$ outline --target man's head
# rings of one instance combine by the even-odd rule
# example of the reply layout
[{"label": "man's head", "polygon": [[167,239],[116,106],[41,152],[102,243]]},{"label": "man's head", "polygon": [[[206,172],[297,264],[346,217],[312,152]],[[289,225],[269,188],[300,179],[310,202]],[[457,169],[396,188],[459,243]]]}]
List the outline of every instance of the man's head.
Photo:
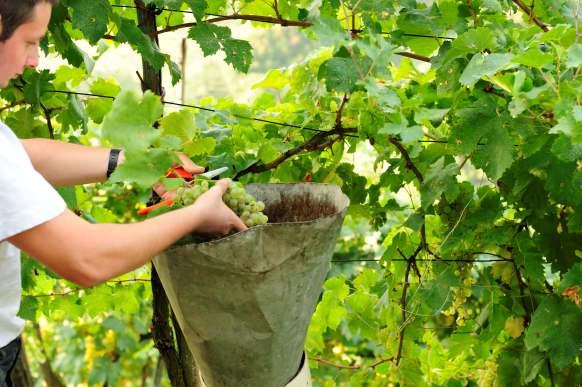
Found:
[{"label": "man's head", "polygon": [[59,0],[0,0],[0,87],[5,87],[8,82],[22,73],[26,67],[36,67],[38,63],[38,57],[39,43],[46,33],[51,13],[52,7]]}]

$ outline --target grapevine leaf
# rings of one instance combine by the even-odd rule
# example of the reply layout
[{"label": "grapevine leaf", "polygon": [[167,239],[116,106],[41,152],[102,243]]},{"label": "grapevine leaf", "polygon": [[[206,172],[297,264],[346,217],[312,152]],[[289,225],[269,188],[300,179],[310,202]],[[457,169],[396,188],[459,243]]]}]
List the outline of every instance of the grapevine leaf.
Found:
[{"label": "grapevine leaf", "polygon": [[160,118],[163,108],[161,103],[159,97],[148,91],[141,98],[136,94],[132,92],[123,92],[118,95],[113,104],[112,109],[104,119],[103,126],[103,134],[113,145],[121,147],[128,151],[142,151],[152,144],[155,139],[159,136],[159,132],[153,128],[154,122]]},{"label": "grapevine leaf", "polygon": [[82,299],[83,304],[85,313],[90,316],[93,317],[110,310],[113,308],[111,297],[109,297],[109,287],[106,285],[102,285],[92,289]]},{"label": "grapevine leaf", "polygon": [[280,153],[278,149],[272,144],[270,143],[266,143],[260,147],[257,155],[260,160],[265,164],[270,162],[274,160]]},{"label": "grapevine leaf", "polygon": [[524,351],[521,356],[519,365],[520,369],[520,373],[522,377],[522,384],[526,384],[533,381],[540,371],[545,362],[545,358],[544,354],[536,349],[532,349],[534,350]]},{"label": "grapevine leaf", "polygon": [[339,22],[336,18],[331,18],[326,16],[322,16],[314,20],[311,30],[315,33],[315,35],[318,40],[322,45],[327,46],[336,45],[342,42],[346,39],[346,34],[343,30]]},{"label": "grapevine leaf", "polygon": [[186,0],[186,2],[192,11],[198,23],[201,23],[203,18],[204,18],[206,10],[208,6],[208,4],[206,0]]},{"label": "grapevine leaf", "polygon": [[457,50],[463,54],[473,53],[483,51],[487,49],[491,51],[497,48],[497,41],[493,32],[490,28],[478,27],[478,28],[470,30],[459,36],[459,38],[455,39],[453,43],[453,49]]},{"label": "grapevine leaf", "polygon": [[543,52],[538,48],[531,48],[524,53],[514,58],[513,57],[513,61],[531,67],[540,68],[554,61],[554,57],[551,55]]},{"label": "grapevine leaf", "polygon": [[50,81],[54,79],[54,75],[53,75],[47,70],[43,70],[39,72],[29,70],[25,72],[23,76],[26,83],[23,89],[23,92],[26,102],[33,105],[39,105],[41,101],[41,98],[44,93],[51,88]]},{"label": "grapevine leaf", "polygon": [[561,299],[555,296],[547,296],[541,303],[532,316],[532,320],[530,325],[526,331],[525,342],[527,349],[537,348],[548,353],[558,368],[564,368],[571,364],[579,354],[582,342],[582,330],[579,329],[582,324],[582,311],[573,303],[567,300]]},{"label": "grapevine leaf", "polygon": [[190,38],[196,41],[202,50],[204,55],[207,56],[215,54],[221,48],[220,41],[230,37],[230,30],[226,27],[222,27],[211,24],[201,23],[191,28],[188,34]]},{"label": "grapevine leaf", "polygon": [[576,68],[582,65],[582,44],[578,43],[577,43],[575,44],[574,44],[569,48],[567,52],[567,56],[566,65],[571,68]]},{"label": "grapevine leaf", "polygon": [[342,276],[339,277],[331,278],[325,282],[324,287],[328,293],[332,295],[342,301],[349,295],[349,288],[345,281],[345,278]]},{"label": "grapevine leaf", "polygon": [[88,114],[85,108],[85,105],[81,102],[79,97],[77,95],[71,94],[69,97],[70,104],[73,108],[73,110],[76,114],[79,119],[81,120],[83,128],[86,132],[87,128],[87,125],[89,118]]},{"label": "grapevine leaf", "polygon": [[33,321],[37,320],[36,316],[39,305],[38,300],[34,297],[26,296],[22,298],[22,299],[18,313],[18,316],[25,320]]},{"label": "grapevine leaf", "polygon": [[488,98],[483,98],[478,101],[470,102],[463,102],[452,112],[453,118],[453,124],[450,141],[463,153],[470,153],[477,148],[479,141],[484,138],[491,129],[500,123],[495,107],[495,102]]},{"label": "grapevine leaf", "polygon": [[384,12],[392,8],[388,5],[387,5],[385,1],[379,0],[363,0],[356,2],[357,6],[358,7],[353,10],[357,10],[361,12]]},{"label": "grapevine leaf", "polygon": [[91,214],[97,223],[115,223],[117,216],[112,211],[102,207],[93,207],[91,211]]},{"label": "grapevine leaf", "polygon": [[182,72],[178,64],[173,61],[172,61],[170,56],[166,54],[165,56],[166,60],[165,60],[167,65],[170,72],[171,77],[172,85],[176,85],[180,80],[182,77]]},{"label": "grapevine leaf", "polygon": [[354,281],[354,286],[358,289],[368,291],[373,288],[376,283],[378,282],[379,278],[379,274],[377,271],[367,268],[366,268],[358,275]]},{"label": "grapevine leaf", "polygon": [[566,274],[563,279],[560,283],[560,291],[563,291],[568,288],[572,286],[582,286],[582,263],[579,262],[572,267]]},{"label": "grapevine leaf", "polygon": [[517,252],[515,259],[517,264],[524,269],[524,271],[528,277],[540,282],[542,284],[545,280],[543,265],[543,259],[542,254],[536,246],[530,237],[523,234],[520,234],[515,237],[515,244],[517,248]]},{"label": "grapevine leaf", "polygon": [[504,121],[500,120],[497,125],[493,125],[490,131],[487,135],[487,144],[479,148],[473,158],[475,165],[484,169],[488,177],[494,180],[499,179],[507,168],[509,168],[513,161],[513,141],[506,128],[502,125]]},{"label": "grapevine leaf", "polygon": [[221,47],[226,55],[225,61],[233,66],[235,69],[245,73],[249,70],[252,59],[252,48],[247,41],[232,38],[230,28],[204,23],[200,23],[190,29],[188,36],[192,39],[196,41],[202,50],[205,56],[214,55]]},{"label": "grapevine leaf", "polygon": [[63,6],[58,6],[53,11],[49,29],[51,33],[51,36],[54,41],[56,50],[60,54],[74,67],[79,67],[84,64],[87,71],[89,74],[91,72],[94,65],[93,59],[82,50],[73,40],[65,28],[65,20],[69,17]]},{"label": "grapevine leaf", "polygon": [[160,128],[162,132],[162,137],[167,136],[175,136],[184,142],[189,141],[198,134],[198,131],[195,124],[195,114],[190,110],[180,110],[182,111],[172,113],[164,117],[160,122]]},{"label": "grapevine leaf", "polygon": [[355,61],[351,58],[334,57],[323,63],[320,68],[318,76],[319,79],[325,79],[326,86],[328,90],[336,90],[340,92],[345,92],[349,93],[355,89],[357,81],[360,79],[358,75],[358,70],[356,66]]},{"label": "grapevine leaf", "polygon": [[459,78],[460,83],[468,87],[471,87],[483,77],[493,75],[509,64],[513,57],[513,54],[497,54],[497,53],[486,55],[477,52],[471,59],[471,60],[461,75],[460,80]]},{"label": "grapevine leaf", "polygon": [[394,136],[399,136],[402,140],[402,144],[407,144],[415,142],[423,136],[423,130],[421,126],[417,125],[412,126],[408,126],[407,123],[388,123],[377,132],[381,135]]},{"label": "grapevine leaf", "polygon": [[366,88],[369,96],[376,98],[382,107],[385,112],[390,112],[394,111],[394,108],[401,105],[401,101],[398,95],[392,90],[386,87],[384,87],[373,81],[366,84]]},{"label": "grapevine leaf", "polygon": [[449,186],[455,182],[454,177],[458,174],[459,170],[456,163],[451,163],[445,166],[445,162],[444,158],[441,158],[430,167],[420,188],[421,196],[422,208],[426,210]]},{"label": "grapevine leaf", "polygon": [[125,161],[115,170],[110,179],[111,182],[133,182],[143,187],[149,187],[158,181],[164,174],[168,167],[175,159],[174,153],[158,149],[153,149],[147,151],[127,152]]},{"label": "grapevine leaf", "polygon": [[166,62],[166,58],[160,51],[158,46],[146,35],[141,31],[134,21],[120,17],[115,17],[113,19],[119,29],[118,40],[122,42],[128,42],[144,57],[151,66],[157,70],[161,69]]},{"label": "grapevine leaf", "polygon": [[342,186],[346,192],[349,196],[352,204],[360,203],[364,202],[366,198],[367,192],[365,188],[368,180],[364,177],[354,172],[353,165],[346,163],[342,163],[337,167],[336,171],[337,175],[341,178],[343,182]]},{"label": "grapevine leaf", "polygon": [[578,160],[582,159],[582,144],[573,144],[569,136],[564,135],[560,135],[554,142],[551,149],[554,154],[562,161],[567,162],[574,162]]},{"label": "grapevine leaf", "polygon": [[445,49],[442,54],[444,55],[440,61],[444,64],[448,64],[453,60],[457,58],[464,57],[468,54],[481,52],[487,50],[492,51],[497,48],[497,41],[494,34],[491,29],[483,27],[479,27],[475,29],[471,29],[464,33],[454,40],[450,46],[450,49]]},{"label": "grapevine leaf", "polygon": [[279,90],[283,88],[290,83],[282,70],[278,69],[274,69],[269,71],[264,79],[258,83],[257,83],[251,88],[256,89],[264,89],[271,88]]},{"label": "grapevine leaf", "polygon": [[216,140],[211,137],[201,137],[188,142],[183,145],[183,151],[187,154],[192,157],[206,154],[212,154],[216,146]]},{"label": "grapevine leaf", "polygon": [[77,209],[77,202],[76,198],[75,189],[74,187],[60,187],[56,189],[67,205],[69,209],[73,210]]},{"label": "grapevine leaf", "polygon": [[69,3],[73,11],[73,27],[80,29],[91,44],[95,44],[104,37],[102,36],[107,32],[110,12],[111,14],[111,7],[108,1],[104,0],[97,0],[92,2],[90,7],[84,0],[74,0]]},{"label": "grapevine leaf", "polygon": [[427,305],[430,311],[433,312],[444,310],[451,304],[453,297],[451,290],[452,287],[456,287],[460,285],[460,281],[458,277],[454,275],[454,270],[450,267],[445,267],[441,269],[434,268],[438,271],[435,278],[423,287],[421,293],[423,302]]},{"label": "grapevine leaf", "polygon": [[225,62],[230,64],[237,70],[244,73],[248,72],[253,59],[252,48],[249,42],[244,40],[234,39],[225,39],[222,44],[224,51],[226,55]]},{"label": "grapevine leaf", "polygon": [[[95,123],[100,124],[102,123],[104,118],[111,109],[113,104],[113,100],[106,98],[94,98],[86,101],[86,110],[88,115]],[[120,92],[120,88],[115,81],[108,79],[104,79],[100,78],[93,83],[90,88],[91,92],[98,95],[115,97]]]}]

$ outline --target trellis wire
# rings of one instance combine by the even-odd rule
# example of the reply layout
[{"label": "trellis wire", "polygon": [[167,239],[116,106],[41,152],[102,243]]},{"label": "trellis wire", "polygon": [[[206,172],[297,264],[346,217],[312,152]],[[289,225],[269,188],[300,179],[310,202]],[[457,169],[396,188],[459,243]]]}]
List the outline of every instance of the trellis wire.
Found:
[{"label": "trellis wire", "polygon": [[[232,117],[276,125],[284,127],[288,127],[317,132],[321,133],[325,133],[328,131],[311,127],[264,119],[256,117],[251,117],[238,114],[232,114]],[[55,93],[91,97],[110,99],[114,99],[116,97],[99,94],[79,92],[63,90],[46,90],[45,93]],[[163,104],[175,106],[184,107],[215,113],[220,113],[220,110],[194,105],[162,100]],[[418,143],[426,143],[449,144],[450,142],[445,139],[423,139],[421,140],[417,140]],[[359,136],[347,133],[342,135],[344,137],[359,138]],[[483,143],[479,143],[476,145],[487,145]]]}]

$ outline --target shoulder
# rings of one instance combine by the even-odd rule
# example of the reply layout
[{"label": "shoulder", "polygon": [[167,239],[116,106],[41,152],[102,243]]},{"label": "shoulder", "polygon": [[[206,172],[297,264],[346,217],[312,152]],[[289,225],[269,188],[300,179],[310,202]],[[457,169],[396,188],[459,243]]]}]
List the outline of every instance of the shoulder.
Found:
[{"label": "shoulder", "polygon": [[11,143],[19,143],[19,141],[17,137],[14,133],[4,122],[0,121],[0,135],[2,139],[7,141]]},{"label": "shoulder", "polygon": [[0,121],[0,159],[3,159],[3,162],[8,162],[9,164],[16,163],[23,163],[30,164],[30,160],[22,144],[18,138],[14,133],[7,125]]}]

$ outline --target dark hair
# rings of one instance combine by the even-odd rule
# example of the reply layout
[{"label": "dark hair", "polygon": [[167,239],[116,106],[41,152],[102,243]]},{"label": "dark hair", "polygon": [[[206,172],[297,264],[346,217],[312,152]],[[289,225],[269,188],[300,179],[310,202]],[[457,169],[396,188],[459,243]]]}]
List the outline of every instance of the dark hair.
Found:
[{"label": "dark hair", "polygon": [[42,3],[49,3],[52,5],[56,5],[59,0],[0,0],[0,9],[1,25],[0,42],[4,42],[10,38],[18,27],[30,21],[35,5]]}]

